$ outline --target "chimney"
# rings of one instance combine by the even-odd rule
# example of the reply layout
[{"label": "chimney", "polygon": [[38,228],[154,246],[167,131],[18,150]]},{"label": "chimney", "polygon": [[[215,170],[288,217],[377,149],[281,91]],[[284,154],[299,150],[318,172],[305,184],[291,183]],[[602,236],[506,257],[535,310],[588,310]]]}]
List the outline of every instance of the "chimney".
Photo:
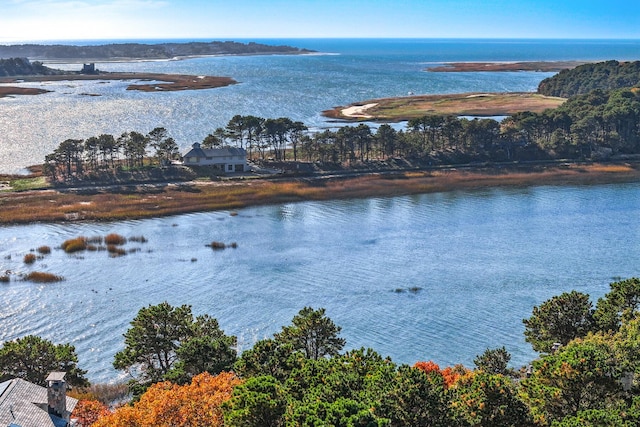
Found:
[{"label": "chimney", "polygon": [[66,397],[67,387],[64,378],[67,372],[51,372],[46,379],[47,385],[48,411],[49,413],[68,420],[68,415],[66,409]]}]

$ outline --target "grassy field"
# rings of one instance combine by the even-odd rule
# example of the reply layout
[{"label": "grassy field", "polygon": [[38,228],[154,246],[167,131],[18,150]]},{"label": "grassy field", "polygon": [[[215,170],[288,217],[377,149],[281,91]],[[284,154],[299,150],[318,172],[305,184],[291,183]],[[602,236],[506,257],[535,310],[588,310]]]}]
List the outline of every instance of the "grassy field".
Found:
[{"label": "grassy field", "polygon": [[[433,95],[424,95],[377,99],[355,103],[347,107],[338,107],[324,112],[325,116],[338,119],[353,120],[404,121],[430,114],[465,116],[504,116],[524,111],[541,112],[549,108],[555,108],[563,103],[566,99],[540,95],[536,93],[465,93],[463,94]],[[368,106],[365,108],[356,108],[359,106]]]}]

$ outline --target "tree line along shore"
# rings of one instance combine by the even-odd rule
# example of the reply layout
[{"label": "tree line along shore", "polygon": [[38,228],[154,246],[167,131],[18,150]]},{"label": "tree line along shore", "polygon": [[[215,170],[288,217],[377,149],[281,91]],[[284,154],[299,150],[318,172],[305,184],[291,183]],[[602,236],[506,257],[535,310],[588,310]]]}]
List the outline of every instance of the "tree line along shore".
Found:
[{"label": "tree line along shore", "polygon": [[128,375],[129,383],[107,387],[91,387],[72,344],[59,344],[31,335],[5,342],[0,349],[0,376],[18,377],[43,386],[49,371],[67,371],[69,384],[76,386],[71,396],[81,399],[73,414],[83,426],[101,427],[126,425],[135,427],[204,425],[211,426],[313,426],[474,427],[491,426],[520,427],[631,427],[640,424],[640,360],[637,349],[640,333],[640,279],[632,278],[611,283],[608,292],[593,304],[589,295],[574,290],[553,297],[534,307],[530,317],[523,319],[525,339],[539,356],[526,366],[512,368],[507,347],[489,348],[474,358],[473,367],[459,364],[442,368],[431,360],[399,365],[370,347],[343,351],[347,341],[340,336],[341,327],[334,323],[323,308],[303,307],[288,325],[239,354],[236,336],[225,334],[215,318],[207,314],[194,316],[190,305],[173,306],[166,302],[141,308],[124,334],[124,347],[114,355],[113,366]]}]

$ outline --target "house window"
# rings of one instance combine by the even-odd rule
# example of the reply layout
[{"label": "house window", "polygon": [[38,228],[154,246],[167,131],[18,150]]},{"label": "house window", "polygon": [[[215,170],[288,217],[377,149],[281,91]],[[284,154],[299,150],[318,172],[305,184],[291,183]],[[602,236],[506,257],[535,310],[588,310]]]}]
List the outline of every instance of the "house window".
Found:
[{"label": "house window", "polygon": [[228,171],[233,171],[233,165],[229,164],[227,167]]}]

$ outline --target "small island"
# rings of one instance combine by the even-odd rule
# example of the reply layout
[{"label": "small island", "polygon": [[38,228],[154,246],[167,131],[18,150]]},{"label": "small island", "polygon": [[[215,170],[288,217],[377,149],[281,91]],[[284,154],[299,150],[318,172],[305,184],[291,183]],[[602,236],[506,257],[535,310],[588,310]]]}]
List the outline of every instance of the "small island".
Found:
[{"label": "small island", "polygon": [[[13,58],[9,59],[0,59],[0,77],[0,83],[42,82],[47,81],[100,80],[134,80],[139,82],[128,85],[127,90],[136,90],[148,92],[209,89],[236,84],[235,80],[229,77],[211,76],[196,76],[176,74],[146,73],[108,72],[97,70],[94,64],[85,64],[81,70],[74,72],[59,70],[47,67],[39,62],[31,62],[26,58]],[[0,98],[12,95],[34,95],[51,92],[40,88],[28,88],[16,86],[0,86]]]}]

